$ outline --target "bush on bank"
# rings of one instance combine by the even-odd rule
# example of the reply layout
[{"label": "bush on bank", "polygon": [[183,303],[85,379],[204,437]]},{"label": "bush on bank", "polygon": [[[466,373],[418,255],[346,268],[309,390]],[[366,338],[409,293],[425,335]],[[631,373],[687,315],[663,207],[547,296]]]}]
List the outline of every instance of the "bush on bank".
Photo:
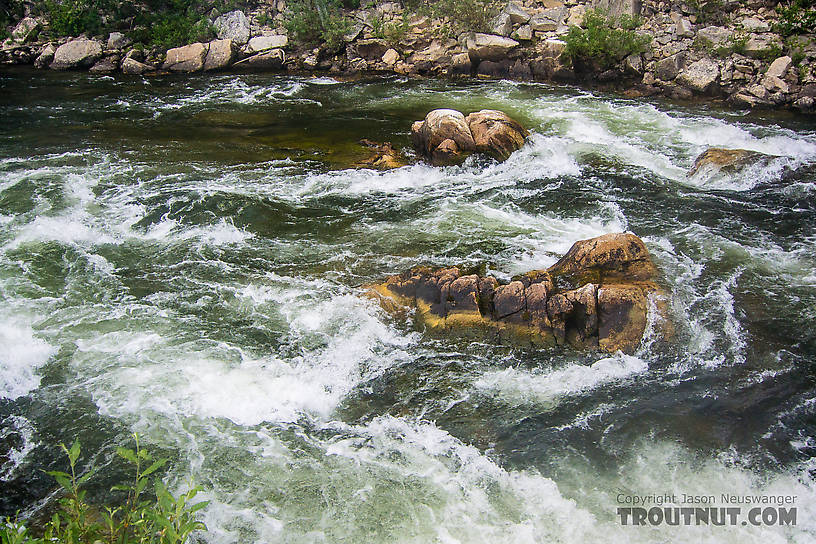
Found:
[{"label": "bush on bank", "polygon": [[80,443],[76,440],[70,448],[60,445],[68,460],[70,472],[54,471],[48,472],[61,487],[62,497],[59,501],[59,509],[45,525],[40,536],[35,536],[30,528],[16,519],[0,520],[0,544],[44,544],[57,542],[64,544],[184,544],[194,531],[207,530],[204,524],[196,519],[196,512],[206,506],[207,502],[192,502],[200,488],[194,488],[176,497],[170,493],[158,477],[153,480],[152,490],[148,491],[149,477],[166,465],[167,459],[154,459],[148,450],[140,447],[138,436],[134,434],[136,449],[117,448],[117,454],[133,467],[134,476],[130,483],[116,486],[111,490],[124,493],[123,501],[113,506],[92,505],[87,502],[84,485],[95,473],[90,471],[81,476],[77,476],[77,461],[80,455]]},{"label": "bush on bank", "polygon": [[598,10],[588,10],[584,18],[584,27],[571,26],[565,38],[567,54],[575,60],[596,62],[603,68],[609,68],[615,65],[628,55],[645,52],[651,40],[649,36],[639,35],[633,30],[642,24],[640,18],[624,15],[616,18]]}]

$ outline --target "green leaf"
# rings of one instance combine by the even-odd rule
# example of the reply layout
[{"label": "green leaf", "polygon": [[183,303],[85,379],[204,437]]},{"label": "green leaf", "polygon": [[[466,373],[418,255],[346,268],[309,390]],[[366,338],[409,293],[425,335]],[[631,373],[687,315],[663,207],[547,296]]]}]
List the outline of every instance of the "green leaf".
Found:
[{"label": "green leaf", "polygon": [[90,470],[80,477],[77,481],[78,484],[81,484],[85,482],[91,478],[97,471],[97,469],[90,469]]},{"label": "green leaf", "polygon": [[151,474],[166,464],[168,460],[167,458],[157,460],[149,466],[142,474],[143,477]]},{"label": "green leaf", "polygon": [[126,460],[130,461],[132,463],[137,463],[137,459],[136,455],[133,450],[127,448],[121,447],[117,447],[116,451],[118,455]]},{"label": "green leaf", "polygon": [[76,439],[67,453],[69,458],[70,464],[73,466],[76,462],[80,454],[80,443],[78,439]]},{"label": "green leaf", "polygon": [[70,476],[63,472],[57,471],[50,471],[46,473],[51,476],[56,480],[59,485],[68,491],[72,491],[73,487]]},{"label": "green leaf", "polygon": [[187,511],[191,514],[193,514],[198,511],[208,506],[210,502],[211,501],[203,501],[198,503],[197,503],[190,507],[191,508]]}]

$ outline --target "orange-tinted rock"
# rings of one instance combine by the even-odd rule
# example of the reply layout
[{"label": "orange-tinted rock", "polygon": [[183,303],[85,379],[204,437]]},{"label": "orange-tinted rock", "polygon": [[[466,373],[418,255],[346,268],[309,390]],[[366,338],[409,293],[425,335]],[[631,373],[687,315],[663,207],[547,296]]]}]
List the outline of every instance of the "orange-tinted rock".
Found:
[{"label": "orange-tinted rock", "polygon": [[613,281],[636,281],[653,279],[657,271],[642,240],[633,234],[627,233],[611,233],[594,238],[576,242],[562,259],[547,270],[551,275],[571,281],[575,286],[589,282],[598,284]]},{"label": "orange-tinted rock", "polygon": [[473,137],[477,151],[490,155],[499,160],[505,160],[515,151],[522,147],[529,132],[516,121],[503,112],[495,110],[483,110],[469,114],[465,119]]},{"label": "orange-tinted rock", "polygon": [[[561,344],[583,349],[600,349],[610,353],[619,350],[630,353],[637,349],[648,324],[649,296],[663,294],[657,285],[648,279],[657,273],[641,240],[632,234],[614,234],[577,242],[563,259],[547,271],[532,271],[515,278],[510,283],[502,285],[493,277],[473,274],[462,276],[459,267],[437,269],[418,267],[373,286],[370,291],[377,294],[387,310],[397,314],[399,306],[413,307],[418,321],[429,330],[442,330],[462,335],[536,346]],[[557,287],[551,275],[553,270],[560,274],[576,277],[591,275],[602,279],[600,283],[586,282],[576,287]],[[666,305],[655,304],[658,313],[665,313]],[[657,331],[669,336],[670,326]]]}]

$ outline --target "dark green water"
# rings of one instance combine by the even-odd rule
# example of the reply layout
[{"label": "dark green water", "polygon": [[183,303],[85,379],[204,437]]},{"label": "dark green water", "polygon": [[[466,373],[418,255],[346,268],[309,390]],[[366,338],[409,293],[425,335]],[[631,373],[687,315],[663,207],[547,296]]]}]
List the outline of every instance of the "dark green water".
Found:
[{"label": "dark green water", "polygon": [[[816,537],[816,418],[816,122],[788,114],[757,114],[619,99],[549,86],[508,83],[383,80],[352,82],[259,75],[133,79],[21,71],[0,71],[0,514],[39,515],[53,503],[51,481],[37,469],[62,466],[55,443],[81,438],[88,463],[102,469],[91,490],[100,498],[123,473],[112,449],[137,431],[151,448],[173,458],[166,480],[178,490],[193,481],[205,488],[204,542],[813,542]],[[363,285],[418,264],[483,264],[500,278],[550,265],[577,240],[626,229],[643,237],[661,270],[678,333],[675,344],[660,347],[647,337],[634,357],[558,350],[538,352],[427,336],[384,313],[363,295]],[[383,173],[349,167],[367,155],[358,139],[388,140],[407,152],[409,124],[435,107],[503,109],[533,130],[529,144],[502,164],[479,159],[451,169],[415,165]],[[621,527],[615,514],[617,494],[785,494],[798,496],[796,527]],[[746,148],[781,156],[769,165],[732,176],[688,180],[684,172],[707,146]]]}]

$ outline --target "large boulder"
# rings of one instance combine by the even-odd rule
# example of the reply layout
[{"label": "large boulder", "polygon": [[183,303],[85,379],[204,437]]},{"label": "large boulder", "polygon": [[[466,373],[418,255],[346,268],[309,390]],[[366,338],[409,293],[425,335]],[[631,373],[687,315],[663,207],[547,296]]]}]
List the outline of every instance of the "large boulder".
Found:
[{"label": "large boulder", "polygon": [[449,109],[440,109],[429,112],[424,120],[413,123],[411,130],[411,136],[414,147],[420,155],[430,160],[433,165],[459,164],[470,154],[476,152],[487,154],[499,160],[506,160],[512,152],[520,148],[529,134],[521,125],[506,114],[496,110],[484,110],[470,114],[466,118],[460,111]]},{"label": "large boulder", "polygon": [[285,48],[288,44],[288,37],[284,35],[269,35],[267,36],[257,36],[250,39],[247,45],[247,52],[251,54],[278,48]]},{"label": "large boulder", "polygon": [[231,39],[223,39],[209,42],[203,68],[205,71],[222,70],[228,68],[232,63],[235,57],[236,51],[236,47],[234,43]]},{"label": "large boulder", "polygon": [[589,282],[601,284],[622,281],[644,281],[655,277],[656,270],[646,246],[640,238],[630,233],[611,233],[594,238],[576,242],[565,255],[547,271],[563,285],[579,285]]},{"label": "large boulder", "polygon": [[493,156],[499,160],[506,160],[511,153],[522,147],[529,132],[516,121],[503,112],[495,110],[482,110],[468,115],[465,119],[473,137],[477,151]]},{"label": "large boulder", "polygon": [[[642,241],[632,234],[617,233],[577,242],[562,260],[549,269],[529,272],[503,285],[494,277],[467,273],[456,267],[437,269],[418,267],[399,275],[389,277],[382,283],[371,286],[370,293],[378,299],[386,310],[399,315],[404,307],[414,308],[418,324],[430,331],[442,331],[472,338],[488,339],[535,346],[570,345],[577,348],[614,352],[619,350],[629,353],[636,351],[649,324],[649,312],[653,309],[662,314],[666,313],[665,294],[653,281],[657,272]],[[573,285],[560,284],[558,280],[565,270],[574,271],[574,276],[596,279]],[[654,332],[671,335],[671,327],[667,325]],[[664,319],[654,319],[655,323],[669,323]]]},{"label": "large boulder", "polygon": [[466,46],[469,55],[472,62],[477,63],[484,60],[497,61],[505,58],[509,52],[519,46],[519,42],[506,37],[496,35],[477,33],[469,35],[466,40]]},{"label": "large boulder", "polygon": [[230,39],[238,45],[244,45],[249,41],[250,35],[250,22],[244,13],[238,9],[220,16],[215,20],[213,25],[215,28],[218,39]]},{"label": "large boulder", "polygon": [[181,47],[171,49],[167,51],[166,59],[163,65],[163,69],[178,72],[192,72],[201,71],[204,67],[205,61],[210,44],[194,43]]},{"label": "large boulder", "polygon": [[457,110],[447,109],[437,109],[428,113],[423,121],[414,122],[410,131],[414,148],[423,156],[431,159],[432,164],[448,164],[452,161],[442,160],[440,153],[435,153],[440,144],[446,142],[443,152],[450,155],[461,155],[462,160],[469,153],[477,150],[472,134],[463,114]]},{"label": "large boulder", "polygon": [[54,58],[49,67],[56,70],[65,70],[79,68],[84,68],[92,66],[102,55],[102,46],[97,41],[81,38],[67,42],[57,48],[54,54]]},{"label": "large boulder", "polygon": [[714,61],[707,59],[701,59],[691,64],[676,77],[675,81],[681,85],[691,90],[701,93],[708,93],[715,89],[720,76],[720,72],[719,65]]},{"label": "large boulder", "polygon": [[688,177],[692,177],[703,171],[713,174],[720,173],[733,173],[752,165],[767,163],[774,157],[759,152],[741,149],[709,148],[698,156],[688,173]]}]

